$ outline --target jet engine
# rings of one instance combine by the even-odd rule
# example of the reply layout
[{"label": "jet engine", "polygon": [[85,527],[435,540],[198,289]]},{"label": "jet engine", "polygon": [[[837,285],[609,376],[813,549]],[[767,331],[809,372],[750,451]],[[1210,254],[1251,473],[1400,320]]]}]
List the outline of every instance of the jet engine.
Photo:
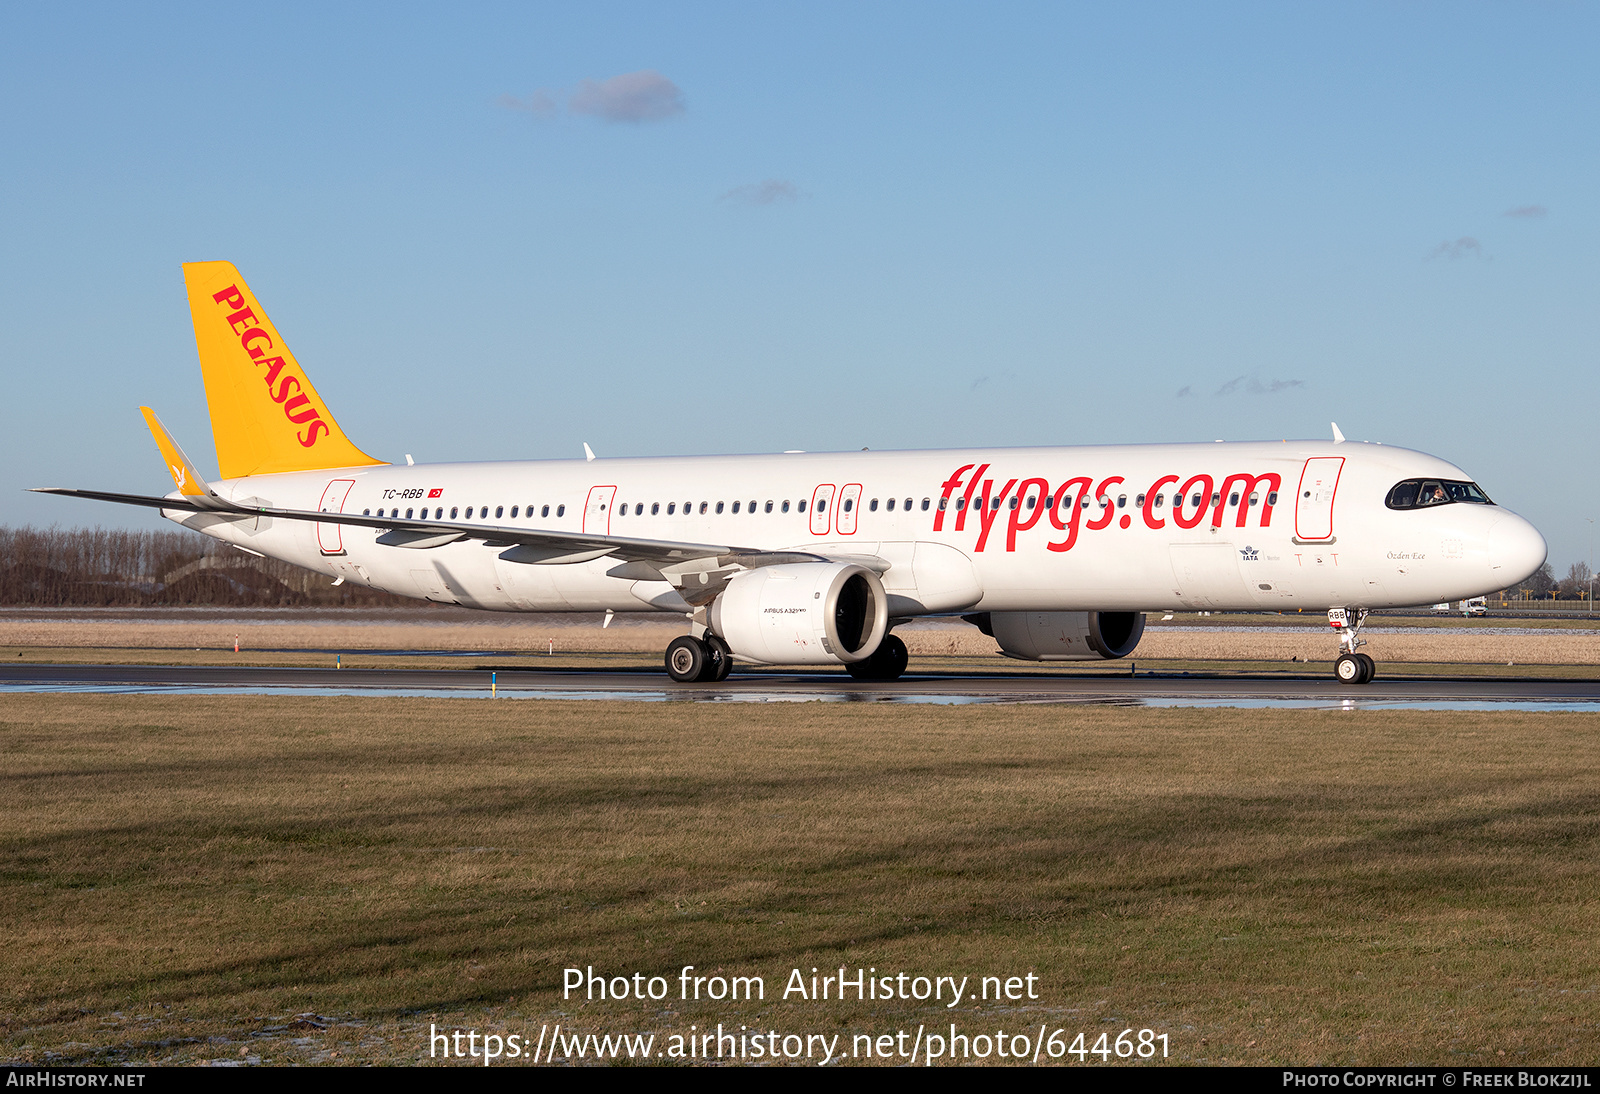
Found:
[{"label": "jet engine", "polygon": [[966,620],[997,641],[1004,655],[1017,659],[1036,661],[1095,660],[1120,658],[1132,653],[1144,633],[1145,614],[1133,612],[993,612],[964,616]]},{"label": "jet engine", "polygon": [[712,605],[709,614],[710,628],[741,659],[774,664],[836,664],[858,662],[871,656],[887,633],[887,597],[879,577],[870,570],[855,564],[815,562],[766,566],[736,574]]}]

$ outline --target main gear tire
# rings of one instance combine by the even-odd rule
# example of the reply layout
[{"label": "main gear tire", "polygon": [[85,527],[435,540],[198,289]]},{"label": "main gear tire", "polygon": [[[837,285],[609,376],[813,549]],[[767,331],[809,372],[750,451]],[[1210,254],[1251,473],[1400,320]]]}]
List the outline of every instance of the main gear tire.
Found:
[{"label": "main gear tire", "polygon": [[726,680],[731,672],[733,664],[733,657],[731,649],[725,641],[717,636],[708,634],[704,642],[708,650],[708,659],[703,679],[707,682],[720,682]]},{"label": "main gear tire", "polygon": [[709,650],[703,641],[692,636],[685,635],[677,638],[668,646],[665,656],[666,671],[671,679],[679,683],[694,683],[703,680],[710,658]]},{"label": "main gear tire", "polygon": [[908,651],[903,641],[891,633],[885,636],[874,653],[864,660],[847,664],[847,670],[852,677],[859,680],[890,681],[898,679],[906,669],[909,657]]}]

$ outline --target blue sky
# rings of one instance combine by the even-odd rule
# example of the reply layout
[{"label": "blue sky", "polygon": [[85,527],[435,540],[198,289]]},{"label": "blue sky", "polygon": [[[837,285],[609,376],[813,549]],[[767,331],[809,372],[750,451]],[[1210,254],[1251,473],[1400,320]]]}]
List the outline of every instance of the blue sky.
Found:
[{"label": "blue sky", "polygon": [[1597,437],[1588,417],[1596,362],[1600,171],[1600,8],[1567,4],[752,5],[652,4],[468,6],[10,6],[0,13],[0,356],[14,408],[1,439],[0,523],[150,525],[151,515],[21,493],[34,484],[164,491],[162,467],[135,407],[153,404],[206,471],[215,467],[179,263],[223,257],[239,266],[349,434],[375,456],[429,460],[577,457],[585,440],[603,455],[1321,437],[1335,419],[1346,433],[1452,458],[1546,533],[1557,571],[1591,553]]}]

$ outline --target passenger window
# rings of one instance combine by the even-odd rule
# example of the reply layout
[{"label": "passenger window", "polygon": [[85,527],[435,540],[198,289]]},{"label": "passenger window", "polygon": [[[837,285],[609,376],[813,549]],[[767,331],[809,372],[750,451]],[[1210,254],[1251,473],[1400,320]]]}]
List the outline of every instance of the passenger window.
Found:
[{"label": "passenger window", "polygon": [[701,501],[699,508],[699,513],[704,516],[708,511],[709,502]]},{"label": "passenger window", "polygon": [[1143,508],[1146,500],[1146,495],[1142,494],[1136,495],[1135,506],[1139,508]]},{"label": "passenger window", "polygon": [[1127,500],[1126,495],[1119,495],[1116,504],[1118,509],[1126,508]]},{"label": "passenger window", "polygon": [[963,510],[965,505],[965,498],[956,498],[956,510],[959,512]]},{"label": "passenger window", "polygon": [[1249,498],[1249,505],[1254,506],[1258,504],[1259,496],[1257,493],[1252,493]]},{"label": "passenger window", "polygon": [[1267,495],[1267,503],[1270,505],[1277,505],[1278,494],[1275,490]]},{"label": "passenger window", "polygon": [[764,512],[770,514],[773,510],[773,501],[769,499],[765,503],[764,508]]},{"label": "passenger window", "polygon": [[547,504],[542,507],[541,512],[541,517],[549,517],[550,508],[548,504]]},{"label": "passenger window", "polygon": [[457,507],[452,507],[450,511],[450,519],[454,520],[458,518],[458,511]]},{"label": "passenger window", "polygon": [[853,508],[853,498],[846,498],[843,507],[845,512],[851,512]]},{"label": "passenger window", "polygon": [[[938,507],[939,511],[947,511],[948,500],[947,498],[941,497]],[[924,507],[926,510],[926,503]]]},{"label": "passenger window", "polygon": [[1197,508],[1202,504],[1203,495],[1196,494],[1191,497],[1191,506]]},{"label": "passenger window", "polygon": [[370,516],[370,508],[368,508],[363,510],[363,516]]},{"label": "passenger window", "polygon": [[1017,497],[1014,496],[1009,499],[1009,508],[1013,510],[1017,509],[1019,500]]},{"label": "passenger window", "polygon": [[[904,501],[904,509],[909,512],[912,508],[913,499],[907,497]],[[922,506],[923,510],[927,510],[929,507],[929,499],[924,498]]]},{"label": "passenger window", "polygon": [[442,518],[443,514],[443,507],[435,508],[434,518],[437,520]]},{"label": "passenger window", "polygon": [[504,512],[504,506],[497,506],[495,510],[495,519],[502,519]]},{"label": "passenger window", "polygon": [[757,501],[753,499],[749,502],[747,512],[753,514],[757,511]]},{"label": "passenger window", "polygon": [[715,512],[719,515],[723,513],[724,509],[724,504],[721,500],[716,503]]},{"label": "passenger window", "polygon": [[1163,507],[1164,503],[1164,495],[1158,494],[1155,499],[1154,505],[1157,509]]},{"label": "passenger window", "polygon": [[822,498],[817,500],[816,511],[820,513],[825,511],[827,504],[827,498]]},{"label": "passenger window", "polygon": [[735,515],[740,512],[740,507],[741,503],[736,500],[732,505],[732,511]]},{"label": "passenger window", "polygon": [[409,520],[413,518],[413,509],[409,508],[406,510],[405,519]]},{"label": "passenger window", "polygon": [[[894,511],[896,504],[896,499],[890,497],[886,502],[886,511]],[[874,508],[876,505],[876,499],[874,499]]]},{"label": "passenger window", "polygon": [[643,514],[644,508],[644,503],[636,503],[634,507],[634,515],[638,516]]},{"label": "passenger window", "polygon": [[[804,499],[797,501],[796,510],[800,513],[805,513],[807,503]],[[787,503],[785,503],[785,507],[787,508]]]},{"label": "passenger window", "polygon": [[1027,499],[1026,507],[1031,510],[1036,507],[1038,499],[1031,494]]},{"label": "passenger window", "polygon": [[1211,497],[1211,506],[1220,506],[1221,498],[1220,492],[1214,492]]},{"label": "passenger window", "polygon": [[559,504],[557,507],[557,517],[561,517],[564,516],[565,507],[564,504]]},{"label": "passenger window", "polygon": [[1234,492],[1230,494],[1229,501],[1229,505],[1237,506],[1240,500],[1240,496],[1238,492]]},{"label": "passenger window", "polygon": [[669,503],[667,509],[668,515],[675,515],[676,503]]},{"label": "passenger window", "polygon": [[659,515],[660,507],[660,503],[651,503],[650,512],[652,516]]},{"label": "passenger window", "polygon": [[511,518],[513,519],[517,518],[519,510],[519,506],[512,506],[510,514]]},{"label": "passenger window", "polygon": [[[869,511],[876,512],[878,508],[878,499],[874,498],[869,502]],[[891,498],[890,503],[891,509],[893,503]]]}]

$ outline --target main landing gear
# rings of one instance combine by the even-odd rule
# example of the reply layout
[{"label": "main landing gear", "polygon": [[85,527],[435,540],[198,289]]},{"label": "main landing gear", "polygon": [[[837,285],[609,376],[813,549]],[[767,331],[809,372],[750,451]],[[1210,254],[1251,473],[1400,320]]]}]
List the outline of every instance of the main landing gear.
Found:
[{"label": "main landing gear", "polygon": [[[672,680],[679,683],[710,683],[725,680],[731,671],[733,660],[731,650],[723,639],[707,631],[703,638],[687,635],[675,638],[666,650],[665,667]],[[903,641],[891,634],[886,635],[873,654],[866,659],[848,664],[845,668],[857,680],[888,681],[898,679],[907,667],[908,651]]]},{"label": "main landing gear", "polygon": [[1342,684],[1361,685],[1369,683],[1375,676],[1375,662],[1368,654],[1358,652],[1359,647],[1366,644],[1365,640],[1359,637],[1359,632],[1367,614],[1367,609],[1332,608],[1328,613],[1329,624],[1339,636],[1341,652],[1336,661],[1334,669],[1336,679]]},{"label": "main landing gear", "polygon": [[680,683],[719,682],[726,679],[732,668],[731,648],[719,637],[708,632],[703,639],[688,635],[677,637],[668,647],[665,657],[666,670],[673,680]]},{"label": "main landing gear", "polygon": [[908,662],[908,651],[903,641],[891,633],[884,637],[875,651],[867,659],[847,664],[846,669],[854,679],[872,681],[890,681],[898,679],[906,669]]}]

